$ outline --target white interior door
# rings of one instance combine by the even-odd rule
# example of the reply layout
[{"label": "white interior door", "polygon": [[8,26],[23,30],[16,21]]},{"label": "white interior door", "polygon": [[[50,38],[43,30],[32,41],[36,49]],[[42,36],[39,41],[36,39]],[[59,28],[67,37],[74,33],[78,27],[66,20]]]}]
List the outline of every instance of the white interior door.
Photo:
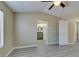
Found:
[{"label": "white interior door", "polygon": [[63,20],[59,21],[59,45],[68,45],[68,22]]}]

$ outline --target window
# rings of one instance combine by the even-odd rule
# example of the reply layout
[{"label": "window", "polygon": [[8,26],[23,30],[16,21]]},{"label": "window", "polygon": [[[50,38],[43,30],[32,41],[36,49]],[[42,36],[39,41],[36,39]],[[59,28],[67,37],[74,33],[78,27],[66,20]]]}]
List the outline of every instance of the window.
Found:
[{"label": "window", "polygon": [[0,10],[0,47],[1,49],[4,45],[4,15],[3,11]]}]

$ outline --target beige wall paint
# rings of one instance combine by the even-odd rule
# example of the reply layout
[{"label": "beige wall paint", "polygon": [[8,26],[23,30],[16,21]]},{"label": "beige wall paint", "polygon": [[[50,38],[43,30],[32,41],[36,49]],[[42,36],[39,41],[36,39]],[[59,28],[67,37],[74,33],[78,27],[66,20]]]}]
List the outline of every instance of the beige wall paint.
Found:
[{"label": "beige wall paint", "polygon": [[69,22],[69,27],[68,25],[69,31],[68,30],[69,34],[68,33],[69,37],[69,43],[73,43],[73,45],[76,41],[77,37],[77,33],[76,22],[78,22],[78,18],[71,18],[66,20]]},{"label": "beige wall paint", "polygon": [[0,2],[0,11],[1,9],[4,13],[4,47],[2,48],[0,48],[0,56],[5,56],[13,46],[13,41],[12,43],[13,39],[13,13],[12,13],[10,9],[9,11],[9,8],[2,2]]},{"label": "beige wall paint", "polygon": [[68,29],[70,30],[68,32],[69,38],[68,42],[70,43],[74,43],[75,39],[74,41],[75,37],[74,35],[75,33],[75,29],[76,31],[74,22],[71,22],[69,21]]},{"label": "beige wall paint", "polygon": [[15,37],[14,44],[15,47],[21,46],[34,45],[32,44],[36,45],[37,43],[37,25],[36,27],[37,23],[37,19],[38,20],[48,21],[48,43],[51,43],[58,42],[58,20],[60,19],[54,16],[43,13],[16,13],[15,16],[15,22],[14,20],[15,27],[14,25],[15,29],[15,35],[14,33]]}]

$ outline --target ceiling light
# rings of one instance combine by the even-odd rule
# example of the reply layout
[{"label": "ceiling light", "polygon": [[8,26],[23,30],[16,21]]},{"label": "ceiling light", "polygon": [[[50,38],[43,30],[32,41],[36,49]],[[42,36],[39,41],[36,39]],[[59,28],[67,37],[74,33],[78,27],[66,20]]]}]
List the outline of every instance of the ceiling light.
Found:
[{"label": "ceiling light", "polygon": [[59,6],[61,2],[62,1],[54,1],[54,5],[57,6]]}]

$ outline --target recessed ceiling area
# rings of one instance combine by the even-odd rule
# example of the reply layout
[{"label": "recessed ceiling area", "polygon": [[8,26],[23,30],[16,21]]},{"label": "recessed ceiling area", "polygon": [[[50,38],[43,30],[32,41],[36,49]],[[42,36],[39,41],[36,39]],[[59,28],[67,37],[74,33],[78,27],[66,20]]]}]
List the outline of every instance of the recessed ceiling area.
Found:
[{"label": "recessed ceiling area", "polygon": [[51,5],[53,2],[48,2],[34,1],[7,1],[3,2],[5,3],[9,6],[7,7],[11,7],[9,8],[14,12],[42,12],[46,13],[57,16],[57,17],[66,18],[70,18],[79,17],[78,14],[79,16],[79,1],[71,1],[65,2],[67,1],[63,2],[67,5],[66,6],[64,9],[59,6],[58,7],[54,6],[51,10],[48,10],[48,9]]}]

